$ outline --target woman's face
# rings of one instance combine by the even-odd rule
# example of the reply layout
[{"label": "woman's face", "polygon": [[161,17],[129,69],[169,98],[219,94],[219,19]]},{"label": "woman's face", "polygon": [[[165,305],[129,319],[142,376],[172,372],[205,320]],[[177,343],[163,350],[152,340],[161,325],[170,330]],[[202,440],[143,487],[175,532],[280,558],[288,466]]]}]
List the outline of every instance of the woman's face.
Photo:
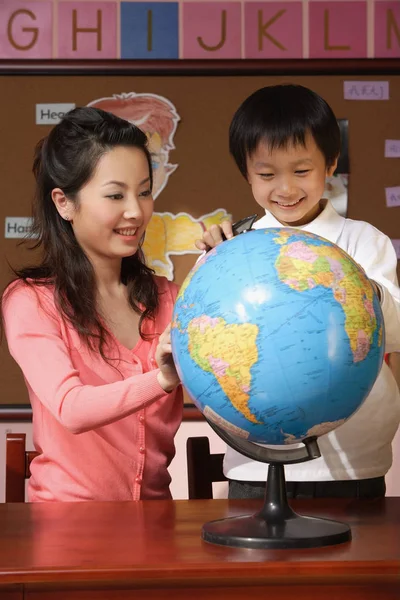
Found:
[{"label": "woman's face", "polygon": [[145,153],[140,148],[120,146],[112,149],[101,157],[91,178],[79,192],[77,202],[67,201],[64,211],[70,221],[77,240],[89,258],[104,257],[119,259],[135,254],[153,211],[153,201],[151,189],[149,166]]}]

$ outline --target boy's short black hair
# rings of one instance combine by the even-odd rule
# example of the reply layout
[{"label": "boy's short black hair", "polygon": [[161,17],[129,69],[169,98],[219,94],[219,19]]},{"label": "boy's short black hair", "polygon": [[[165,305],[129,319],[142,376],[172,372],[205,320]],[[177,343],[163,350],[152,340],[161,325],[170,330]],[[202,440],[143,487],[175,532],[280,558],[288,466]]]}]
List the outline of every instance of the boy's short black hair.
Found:
[{"label": "boy's short black hair", "polygon": [[270,149],[284,148],[291,143],[304,145],[307,133],[311,134],[325,158],[327,167],[332,166],[340,154],[340,130],[335,116],[332,110],[325,100],[308,88],[298,85],[277,85],[262,88],[252,94],[244,101],[235,114],[231,123],[229,131],[229,149],[241,173],[247,179],[247,159],[254,152],[261,141],[265,142]]}]

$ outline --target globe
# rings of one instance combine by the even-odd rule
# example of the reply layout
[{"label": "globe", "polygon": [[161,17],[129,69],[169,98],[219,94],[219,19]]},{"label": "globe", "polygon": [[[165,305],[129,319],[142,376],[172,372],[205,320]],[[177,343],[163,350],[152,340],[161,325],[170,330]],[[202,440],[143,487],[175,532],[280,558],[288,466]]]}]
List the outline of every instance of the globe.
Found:
[{"label": "globe", "polygon": [[341,248],[321,237],[298,229],[285,227],[253,230],[223,242],[200,259],[185,279],[175,303],[172,330],[172,351],[181,381],[195,404],[210,422],[241,439],[267,445],[295,444],[328,433],[341,425],[359,408],[370,391],[381,368],[384,350],[384,328],[380,303],[364,271]]}]

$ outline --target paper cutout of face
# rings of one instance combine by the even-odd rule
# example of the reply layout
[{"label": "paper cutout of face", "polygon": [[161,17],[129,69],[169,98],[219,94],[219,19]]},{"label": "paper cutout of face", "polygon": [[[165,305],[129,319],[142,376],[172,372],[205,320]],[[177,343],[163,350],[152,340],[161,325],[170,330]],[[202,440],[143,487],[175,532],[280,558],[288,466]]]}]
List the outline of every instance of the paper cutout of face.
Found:
[{"label": "paper cutout of face", "polygon": [[152,133],[146,132],[149,142],[149,149],[152,156],[153,182],[153,196],[155,200],[159,194],[166,186],[170,175],[175,171],[178,166],[177,164],[173,165],[168,162],[170,152],[164,149],[160,135],[156,132]]},{"label": "paper cutout of face", "polygon": [[147,135],[149,142],[149,150],[152,155],[153,175],[153,199],[157,197],[165,187],[171,174],[175,171],[178,165],[169,163],[169,152],[175,148],[173,139],[180,117],[174,105],[167,98],[154,94],[129,92],[98,99],[91,102],[87,106],[99,108],[122,118],[132,123],[138,127]]}]

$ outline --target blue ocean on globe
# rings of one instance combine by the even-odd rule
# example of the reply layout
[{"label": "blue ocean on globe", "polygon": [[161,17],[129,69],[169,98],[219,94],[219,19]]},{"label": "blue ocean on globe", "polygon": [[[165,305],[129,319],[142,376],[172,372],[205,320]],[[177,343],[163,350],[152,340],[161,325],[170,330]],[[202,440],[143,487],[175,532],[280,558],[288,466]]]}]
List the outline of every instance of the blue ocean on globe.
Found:
[{"label": "blue ocean on globe", "polygon": [[360,267],[339,247],[323,238],[299,229],[282,227],[249,231],[219,245],[204,256],[189,273],[182,286],[174,307],[172,334],[173,356],[183,384],[193,401],[208,419],[228,431],[250,441],[271,445],[298,443],[307,438],[322,435],[338,427],[358,409],[370,391],[381,369],[384,353],[384,327],[380,304],[371,284]]}]

